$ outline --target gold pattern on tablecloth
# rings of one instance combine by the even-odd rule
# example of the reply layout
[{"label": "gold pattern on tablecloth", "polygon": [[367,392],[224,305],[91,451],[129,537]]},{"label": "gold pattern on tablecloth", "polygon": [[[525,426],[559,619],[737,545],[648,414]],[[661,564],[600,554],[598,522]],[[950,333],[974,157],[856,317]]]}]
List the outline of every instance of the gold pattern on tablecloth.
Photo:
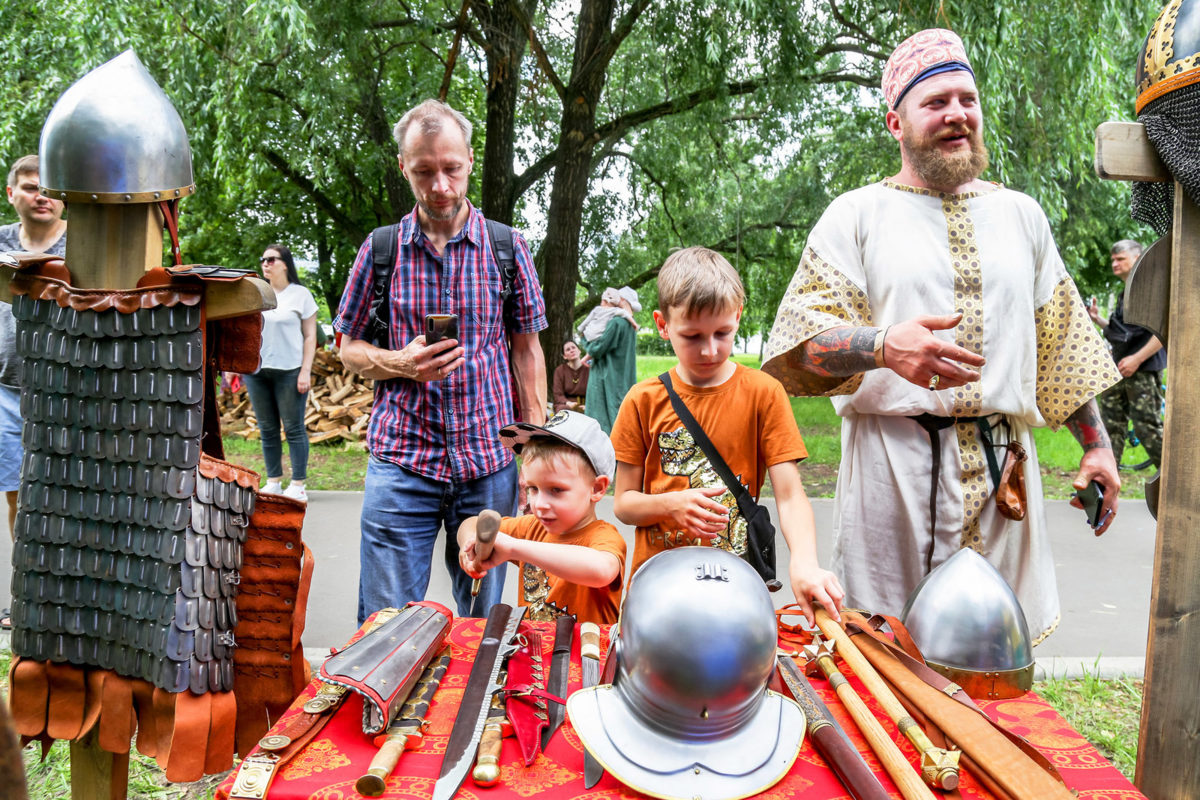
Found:
[{"label": "gold pattern on tablecloth", "polygon": [[1039,410],[1050,426],[1056,430],[1083,404],[1120,380],[1120,376],[1110,352],[1089,318],[1073,281],[1065,276],[1055,288],[1051,300],[1036,311],[1038,367],[1037,374],[1036,399]]},{"label": "gold pattern on tablecloth", "polygon": [[280,772],[280,776],[286,780],[292,780],[309,777],[317,773],[331,771],[351,764],[350,758],[340,751],[337,746],[331,739],[324,738],[313,740],[290,760]]}]

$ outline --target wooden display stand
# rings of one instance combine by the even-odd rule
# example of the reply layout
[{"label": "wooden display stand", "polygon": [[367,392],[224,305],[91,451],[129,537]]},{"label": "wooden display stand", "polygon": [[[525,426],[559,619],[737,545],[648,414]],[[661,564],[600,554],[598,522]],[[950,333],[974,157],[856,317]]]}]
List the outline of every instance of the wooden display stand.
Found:
[{"label": "wooden display stand", "polygon": [[[1193,667],[1200,655],[1200,536],[1196,536],[1197,499],[1200,495],[1200,460],[1194,456],[1196,432],[1200,430],[1200,398],[1189,382],[1200,372],[1200,277],[1200,211],[1176,181],[1169,274],[1148,276],[1158,286],[1169,279],[1168,307],[1138,306],[1126,305],[1126,319],[1164,333],[1169,330],[1166,408],[1161,478],[1157,511],[1157,537],[1135,784],[1150,798],[1189,800],[1200,796],[1200,737],[1195,735],[1200,712],[1200,698]],[[1141,124],[1109,122],[1097,128],[1095,168],[1101,179],[1156,181],[1173,180],[1151,145]],[[1127,292],[1127,298],[1163,296],[1163,291]],[[1138,279],[1137,270],[1128,282],[1131,288]]]}]

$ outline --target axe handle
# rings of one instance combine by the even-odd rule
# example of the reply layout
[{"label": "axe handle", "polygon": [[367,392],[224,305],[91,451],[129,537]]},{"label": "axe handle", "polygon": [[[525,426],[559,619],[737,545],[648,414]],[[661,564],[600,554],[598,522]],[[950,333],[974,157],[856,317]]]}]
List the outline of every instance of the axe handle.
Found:
[{"label": "axe handle", "polygon": [[[501,517],[499,513],[490,509],[485,509],[477,516],[475,532],[475,551],[477,560],[482,561],[491,556],[493,544],[500,527]],[[476,596],[480,590],[481,580],[477,578],[472,581],[471,595]]]},{"label": "axe handle", "polygon": [[935,747],[927,736],[840,624],[831,618],[824,609],[818,607],[815,611],[815,622],[825,636],[836,643],[837,651],[867,689],[876,699],[887,714],[923,757],[927,757],[935,766],[923,771],[926,781],[936,788],[951,790],[957,787],[959,776],[956,762],[952,765],[943,758],[947,751]]}]

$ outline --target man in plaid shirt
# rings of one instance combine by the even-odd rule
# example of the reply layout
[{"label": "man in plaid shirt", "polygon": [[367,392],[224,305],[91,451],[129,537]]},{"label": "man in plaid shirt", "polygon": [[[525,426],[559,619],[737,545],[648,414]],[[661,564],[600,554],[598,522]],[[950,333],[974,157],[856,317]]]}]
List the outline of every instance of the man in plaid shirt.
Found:
[{"label": "man in plaid shirt", "polygon": [[[493,256],[484,217],[466,198],[473,157],[470,123],[458,112],[437,100],[427,100],[406,113],[395,127],[401,170],[410,184],[418,206],[399,223],[397,260],[387,296],[391,322],[386,350],[369,342],[374,249],[371,236],[361,247],[349,277],[334,326],[343,336],[340,356],[349,370],[376,380],[375,400],[367,439],[369,458],[361,523],[358,623],[378,609],[425,598],[436,541],[443,524],[447,532],[443,552],[460,616],[484,616],[503,593],[503,570],[489,572],[476,599],[470,596],[471,579],[459,568],[455,534],[461,521],[489,507],[508,517],[516,513],[517,471],[511,453],[499,443],[499,429],[513,421],[513,379],[522,419],[540,425],[545,420],[546,370],[537,332],[547,327],[543,297],[526,241],[519,233],[512,233],[517,271],[508,319],[501,300],[502,272]],[[458,314],[458,337],[427,345],[423,333],[426,314]]]}]

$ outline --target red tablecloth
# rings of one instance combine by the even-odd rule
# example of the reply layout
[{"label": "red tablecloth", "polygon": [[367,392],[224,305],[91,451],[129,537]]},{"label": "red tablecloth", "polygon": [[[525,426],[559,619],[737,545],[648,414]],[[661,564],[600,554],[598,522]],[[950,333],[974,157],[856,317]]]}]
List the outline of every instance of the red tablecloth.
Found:
[{"label": "red tablecloth", "polygon": [[[1077,791],[1080,800],[1131,800],[1144,798],[1122,774],[1035,693],[1020,698],[983,704],[984,710],[1003,725],[1027,738],[1057,766],[1068,786]],[[281,769],[270,788],[268,800],[338,800],[361,797],[354,788],[355,781],[365,772],[377,749],[361,731],[361,699],[352,693],[308,747]],[[583,747],[567,719],[546,751],[526,769],[513,739],[504,740],[501,784],[488,788],[476,787],[468,776],[456,797],[498,800],[512,800],[546,794],[558,798],[642,797],[607,774],[589,791],[583,785]],[[430,798],[440,769],[442,757],[484,625],[484,619],[455,619],[449,639],[453,660],[432,705],[426,737],[420,747],[405,753],[387,784],[386,798]],[[829,800],[848,797],[845,790],[806,740],[788,776],[760,797]],[[814,685],[881,781],[898,798],[898,792],[825,681],[813,679]],[[920,762],[912,748],[853,677],[852,681],[913,764]],[[964,770],[960,788],[963,799],[992,797]],[[314,680],[273,729],[281,730],[315,692],[318,683]],[[554,629],[553,623],[527,623],[543,631],[544,663],[549,671]],[[577,636],[569,675],[569,692],[582,686]],[[227,800],[234,780],[232,776],[217,789],[216,798]]]}]

